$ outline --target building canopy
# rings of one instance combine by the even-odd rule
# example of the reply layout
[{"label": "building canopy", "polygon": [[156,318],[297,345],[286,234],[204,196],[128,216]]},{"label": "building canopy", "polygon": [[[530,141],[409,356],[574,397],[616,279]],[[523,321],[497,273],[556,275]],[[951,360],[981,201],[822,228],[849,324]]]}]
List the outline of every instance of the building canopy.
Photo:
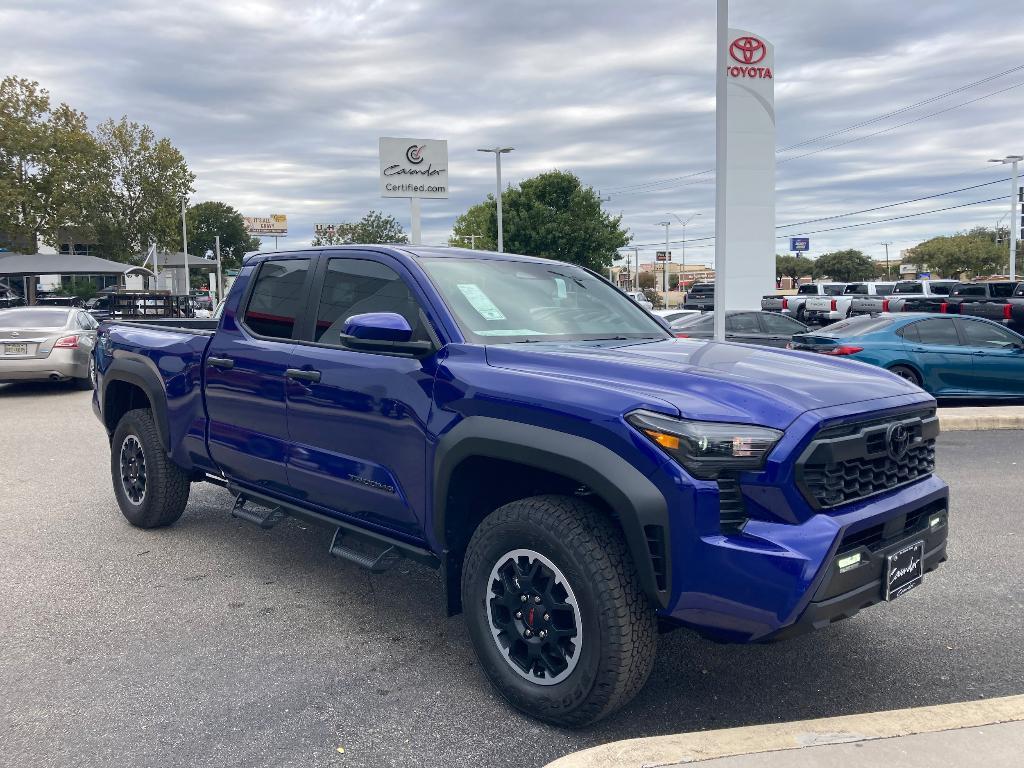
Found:
[{"label": "building canopy", "polygon": [[83,255],[53,254],[25,254],[0,252],[0,278],[23,277],[55,274],[60,275],[135,275],[154,276],[150,270],[140,266]]}]

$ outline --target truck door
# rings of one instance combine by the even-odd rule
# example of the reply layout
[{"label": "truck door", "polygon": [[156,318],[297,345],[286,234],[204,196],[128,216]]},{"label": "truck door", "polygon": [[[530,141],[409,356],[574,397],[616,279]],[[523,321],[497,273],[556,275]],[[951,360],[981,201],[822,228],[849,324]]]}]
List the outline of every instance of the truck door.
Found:
[{"label": "truck door", "polygon": [[208,442],[211,457],[228,478],[274,493],[290,493],[286,468],[288,437],[285,389],[285,374],[295,347],[292,339],[297,329],[297,319],[306,305],[312,277],[313,252],[263,261],[257,266],[249,287],[234,310],[226,309],[222,325],[211,342],[206,361],[206,400],[209,423]]},{"label": "truck door", "polygon": [[292,355],[291,367],[306,373],[304,378],[291,378],[285,383],[290,437],[289,479],[301,499],[333,513],[422,539],[426,498],[426,427],[432,403],[436,355],[420,359],[343,348],[339,339],[349,316],[372,312],[393,312],[403,315],[414,330],[413,340],[437,340],[414,282],[397,260],[382,254],[347,250],[344,255],[322,255],[302,335]]}]

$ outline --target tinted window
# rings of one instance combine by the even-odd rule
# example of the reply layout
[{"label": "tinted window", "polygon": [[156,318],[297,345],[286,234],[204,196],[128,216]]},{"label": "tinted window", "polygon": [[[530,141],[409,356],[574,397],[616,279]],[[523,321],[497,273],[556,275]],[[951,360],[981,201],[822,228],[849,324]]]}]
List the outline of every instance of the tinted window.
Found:
[{"label": "tinted window", "polygon": [[752,313],[743,313],[739,314],[729,315],[726,318],[726,331],[730,333],[738,333],[743,334],[760,333],[760,327],[757,319],[757,315]]},{"label": "tinted window", "polygon": [[907,341],[916,343],[920,343],[920,337],[918,331],[918,327],[921,323],[913,323],[904,327],[898,331],[898,335],[902,336]]},{"label": "tinted window", "polygon": [[770,313],[764,313],[761,318],[767,332],[771,334],[780,334],[791,335],[806,332],[805,326],[797,321],[787,316]]},{"label": "tinted window", "polygon": [[893,291],[893,285],[876,285],[875,288],[876,295],[882,296],[886,296],[890,295]]},{"label": "tinted window", "polygon": [[1022,341],[1019,337],[1003,328],[986,322],[963,320],[961,324],[961,329],[964,333],[967,345],[989,348],[1005,348],[1020,345]]},{"label": "tinted window", "polygon": [[999,298],[1003,298],[1011,296],[1014,288],[1014,284],[1006,282],[1008,283],[997,283],[991,284],[991,296]]},{"label": "tinted window", "polygon": [[932,319],[916,323],[915,326],[920,343],[928,345],[959,345],[960,342],[952,319]]},{"label": "tinted window", "polygon": [[916,294],[923,294],[924,290],[923,284],[914,282],[908,283],[900,283],[895,286],[893,290],[893,294],[905,295]]},{"label": "tinted window", "polygon": [[841,321],[828,326],[820,331],[816,331],[815,335],[834,337],[849,337],[860,336],[880,330],[892,324],[893,320],[887,317],[877,316],[862,316]]},{"label": "tinted window", "polygon": [[831,285],[825,285],[825,291],[826,295],[834,296],[843,295],[844,289],[845,291],[845,286],[841,284],[835,284]]},{"label": "tinted window", "polygon": [[296,320],[303,308],[305,297],[305,283],[310,264],[310,259],[268,260],[260,266],[244,317],[244,324],[256,334],[277,338],[291,339]]},{"label": "tinted window", "polygon": [[63,327],[68,323],[68,310],[42,309],[16,309],[5,311],[0,311],[0,328],[26,328]]},{"label": "tinted window", "polygon": [[329,261],[321,292],[316,321],[315,340],[326,344],[338,344],[348,318],[358,314],[381,312],[397,313],[403,316],[413,330],[413,340],[429,340],[418,304],[405,282],[398,273],[384,264],[362,259],[334,258]]},{"label": "tinted window", "polygon": [[935,295],[948,295],[952,289],[956,284],[948,282],[944,283],[939,283],[931,282],[930,287],[931,293]]},{"label": "tinted window", "polygon": [[696,284],[691,288],[690,293],[696,295],[710,295],[714,293],[714,284]]},{"label": "tinted window", "polygon": [[1015,297],[1024,297],[1024,283],[1020,283],[1017,287],[1014,294]]},{"label": "tinted window", "polygon": [[985,296],[985,289],[984,285],[960,285],[951,292],[950,296]]},{"label": "tinted window", "polygon": [[818,295],[818,286],[814,284],[808,284],[798,287],[798,294],[805,294]]},{"label": "tinted window", "polygon": [[705,314],[680,319],[670,325],[673,330],[696,334],[705,333],[713,333],[713,314]]}]

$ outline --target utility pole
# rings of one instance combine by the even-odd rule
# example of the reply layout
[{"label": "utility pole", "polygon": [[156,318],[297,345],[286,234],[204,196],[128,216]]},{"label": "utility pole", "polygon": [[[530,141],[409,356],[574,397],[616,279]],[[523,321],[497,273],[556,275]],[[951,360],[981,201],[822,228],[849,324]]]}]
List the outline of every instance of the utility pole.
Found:
[{"label": "utility pole", "polygon": [[671,221],[663,221],[658,224],[665,227],[665,251],[664,253],[665,259],[662,263],[663,280],[662,283],[662,291],[667,294],[667,268],[669,256],[669,230],[671,225]]},{"label": "utility pole", "polygon": [[215,251],[217,263],[217,283],[216,298],[218,302],[223,298],[224,292],[223,287],[220,242],[220,238],[217,234],[215,237]]},{"label": "utility pole", "polygon": [[1010,281],[1016,281],[1017,228],[1015,219],[1018,191],[1018,164],[1024,157],[1020,155],[1009,155],[1002,159],[995,159],[988,161],[1003,164],[1011,164],[1012,168],[1010,183],[1010,216],[1009,239],[1010,244],[1009,267],[1009,275]]},{"label": "utility pole", "polygon": [[190,273],[188,247],[186,223],[186,198],[182,197],[181,207],[182,225],[183,249],[184,257],[185,285],[185,295],[190,295],[191,290],[190,281]]},{"label": "utility pole", "polygon": [[891,272],[889,258],[889,247],[893,243],[890,241],[880,243],[885,247],[886,258],[887,278],[891,280]]}]

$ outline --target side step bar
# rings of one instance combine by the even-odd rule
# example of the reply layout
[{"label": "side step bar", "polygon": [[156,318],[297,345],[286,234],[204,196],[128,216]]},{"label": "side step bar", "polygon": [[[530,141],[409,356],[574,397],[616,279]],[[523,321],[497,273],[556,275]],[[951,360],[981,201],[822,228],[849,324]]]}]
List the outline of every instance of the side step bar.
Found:
[{"label": "side step bar", "polygon": [[[281,501],[227,482],[222,486],[237,497],[231,514],[235,517],[255,524],[265,529],[271,528],[286,516],[292,516],[332,526],[335,531],[329,551],[332,555],[348,560],[374,572],[382,572],[404,557],[437,569],[442,563],[432,551],[369,530],[332,516]],[[254,505],[260,509],[251,508],[250,504]]]}]

